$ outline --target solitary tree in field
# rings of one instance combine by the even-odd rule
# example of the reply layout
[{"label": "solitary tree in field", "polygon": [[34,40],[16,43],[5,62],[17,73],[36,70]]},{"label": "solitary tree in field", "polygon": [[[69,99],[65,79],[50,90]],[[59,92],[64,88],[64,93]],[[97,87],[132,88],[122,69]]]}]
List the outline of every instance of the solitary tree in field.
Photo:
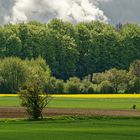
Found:
[{"label": "solitary tree in field", "polygon": [[22,106],[25,107],[27,112],[31,118],[37,120],[44,117],[43,116],[42,113],[44,108],[48,105],[49,101],[50,98],[48,94],[44,93],[44,85],[50,76],[50,70],[43,59],[39,58],[37,60],[33,60],[30,62],[26,62],[29,63],[31,67],[30,68],[30,75],[28,80],[25,85],[20,92],[20,97],[22,101]]},{"label": "solitary tree in field", "polygon": [[33,83],[33,84],[26,86],[24,86],[22,91],[20,93],[20,97],[22,101],[22,106],[25,107],[27,112],[31,119],[32,119],[36,120],[41,119],[43,118],[43,114],[42,113],[44,108],[48,105],[50,98],[48,94],[44,93],[43,92],[42,88],[38,85],[36,84],[38,83]]}]

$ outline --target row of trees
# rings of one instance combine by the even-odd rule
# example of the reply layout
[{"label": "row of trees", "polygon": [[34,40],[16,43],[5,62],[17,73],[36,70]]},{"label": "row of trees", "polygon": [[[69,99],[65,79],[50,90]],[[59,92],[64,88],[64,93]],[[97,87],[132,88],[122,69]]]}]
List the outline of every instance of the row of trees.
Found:
[{"label": "row of trees", "polygon": [[16,93],[20,91],[23,87],[32,84],[30,83],[34,83],[43,89],[44,92],[50,94],[60,94],[64,93],[76,94],[81,93],[85,94],[102,93],[139,93],[140,91],[140,62],[139,60],[135,61],[131,64],[129,69],[128,71],[124,70],[120,70],[115,68],[108,70],[102,73],[95,73],[93,77],[93,82],[89,82],[88,77],[86,77],[82,80],[76,77],[72,77],[68,80],[66,81],[58,79],[52,76],[50,68],[42,58],[40,58],[29,60],[23,60],[19,58],[15,57],[11,57],[9,58],[1,59],[0,62],[0,89],[1,93]]},{"label": "row of trees", "polygon": [[108,24],[97,22],[99,21],[93,22],[73,24],[68,22],[64,22],[58,19],[54,19],[47,24],[42,24],[38,22],[34,22],[24,23],[13,25],[9,24],[2,27],[0,27],[0,56],[1,58],[14,56],[19,58],[24,59],[28,58],[29,60],[38,58],[39,56],[43,58],[47,63],[52,71],[52,75],[57,78],[66,81],[71,77],[75,76],[81,79],[87,75],[91,75],[90,78],[91,82],[93,73],[97,73],[114,68],[120,69],[124,69],[128,70],[130,63],[137,59],[140,59],[140,26],[135,24],[127,24],[116,28]]},{"label": "row of trees", "polygon": [[130,64],[129,71],[123,70],[118,70],[115,68],[112,69],[102,73],[96,74],[95,75],[94,83],[100,85],[100,93],[140,93],[140,62],[139,60],[135,60],[131,65]]},{"label": "row of trees", "polygon": [[121,70],[114,68],[101,73],[98,73],[94,74],[93,82],[89,82],[87,77],[83,80],[82,81],[78,78],[75,77],[71,78],[64,83],[62,80],[58,80],[54,78],[49,82],[46,88],[48,93],[73,93],[92,94],[96,94],[100,93],[104,94],[113,93],[115,94],[120,93],[140,93],[140,60],[135,60],[130,66],[128,71],[124,70]]}]

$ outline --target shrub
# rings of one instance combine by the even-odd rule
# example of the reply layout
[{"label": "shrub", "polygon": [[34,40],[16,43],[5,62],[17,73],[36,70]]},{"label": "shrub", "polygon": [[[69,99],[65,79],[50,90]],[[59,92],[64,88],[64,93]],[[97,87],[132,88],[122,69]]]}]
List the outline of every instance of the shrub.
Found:
[{"label": "shrub", "polygon": [[91,94],[95,93],[95,89],[94,89],[93,85],[90,85],[87,90],[88,95],[89,94]]},{"label": "shrub", "polygon": [[140,93],[140,60],[137,60],[133,62],[130,66],[128,76],[129,74],[128,78],[129,77],[128,85],[127,86],[126,93]]},{"label": "shrub", "polygon": [[46,82],[45,87],[45,92],[48,93],[52,94],[56,94],[60,93],[60,94],[64,93],[64,81],[63,80],[59,80],[53,77],[50,77],[48,81]]},{"label": "shrub", "polygon": [[99,91],[101,94],[105,94],[114,93],[115,92],[113,87],[111,83],[108,81],[103,81],[99,86]]},{"label": "shrub", "polygon": [[137,77],[133,77],[135,78],[131,79],[127,87],[126,93],[140,93],[140,79]]},{"label": "shrub", "polygon": [[80,79],[79,79],[75,77],[71,78],[66,82],[65,87],[65,93],[74,94],[82,93],[81,92],[81,84]]},{"label": "shrub", "polygon": [[56,83],[56,92],[54,93],[59,94],[63,94],[64,92],[64,81],[62,80],[57,80]]},{"label": "shrub", "polygon": [[81,85],[81,93],[87,94],[91,94],[95,93],[95,91],[94,87],[92,83],[87,81],[83,81]]},{"label": "shrub", "polygon": [[140,78],[140,60],[137,60],[133,62],[130,66],[130,67],[129,71],[131,76],[134,76]]}]

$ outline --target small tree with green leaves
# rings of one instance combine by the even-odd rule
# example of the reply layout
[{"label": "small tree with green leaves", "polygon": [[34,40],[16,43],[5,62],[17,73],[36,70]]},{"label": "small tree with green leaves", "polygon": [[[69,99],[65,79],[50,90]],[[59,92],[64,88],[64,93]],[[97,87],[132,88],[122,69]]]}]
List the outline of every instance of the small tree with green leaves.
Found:
[{"label": "small tree with green leaves", "polygon": [[50,96],[48,94],[44,93],[43,92],[42,86],[41,88],[37,83],[33,83],[31,84],[27,85],[29,86],[24,86],[20,93],[19,92],[20,96],[20,97],[22,101],[22,106],[26,108],[26,110],[30,118],[35,120],[42,119],[43,119],[43,113],[42,115],[43,110],[48,104],[50,100]]},{"label": "small tree with green leaves", "polygon": [[115,92],[115,93],[119,93],[119,92],[122,86],[123,87],[125,85],[128,77],[127,76],[127,71],[125,70],[119,70],[115,68],[111,69],[105,72],[105,74],[107,81],[109,81],[112,85]]},{"label": "small tree with green leaves", "polygon": [[45,84],[48,80],[50,76],[50,70],[44,60],[40,58],[36,59],[26,63],[29,63],[30,75],[28,79],[28,80],[25,85],[20,92],[20,97],[22,101],[22,106],[25,107],[27,112],[32,119],[37,120],[43,118],[43,113],[42,115],[43,110],[48,104],[50,100],[50,96],[44,92]]}]

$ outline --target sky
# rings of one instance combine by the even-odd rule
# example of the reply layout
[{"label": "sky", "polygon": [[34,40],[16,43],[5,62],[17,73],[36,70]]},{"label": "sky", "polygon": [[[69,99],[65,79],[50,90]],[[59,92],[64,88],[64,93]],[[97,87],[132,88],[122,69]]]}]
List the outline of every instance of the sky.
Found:
[{"label": "sky", "polygon": [[0,24],[12,23],[16,23],[25,21],[26,22],[31,20],[35,20],[43,22],[47,22],[51,20],[53,18],[59,18],[64,20],[65,21],[70,21],[75,23],[83,21],[91,21],[98,20],[104,22],[113,24],[122,23],[132,22],[135,23],[140,23],[140,15],[139,17],[140,9],[140,0],[0,0]]}]

